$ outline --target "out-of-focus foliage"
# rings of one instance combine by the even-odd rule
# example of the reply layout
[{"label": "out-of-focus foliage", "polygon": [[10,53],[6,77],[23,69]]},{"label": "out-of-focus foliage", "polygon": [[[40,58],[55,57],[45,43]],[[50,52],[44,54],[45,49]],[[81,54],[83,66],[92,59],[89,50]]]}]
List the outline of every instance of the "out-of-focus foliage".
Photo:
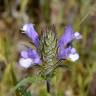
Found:
[{"label": "out-of-focus foliage", "polygon": [[[56,26],[56,30],[58,33],[58,37],[61,35],[64,29],[65,25],[72,24],[74,31],[80,31],[80,34],[81,32],[83,38],[78,42],[80,43],[75,42],[74,45],[78,50],[80,54],[80,59],[74,63],[72,67],[71,72],[66,70],[60,69],[56,70],[56,74],[55,75],[52,79],[53,88],[56,92],[57,96],[96,96],[96,0],[0,0],[0,96],[15,96],[15,92],[12,91],[12,88],[16,85],[19,80],[23,79],[28,76],[32,76],[34,72],[36,75],[38,71],[38,68],[26,69],[26,70],[20,67],[18,63],[19,53],[22,49],[26,49],[26,46],[31,46],[31,42],[25,35],[21,33],[20,29],[22,25],[26,23],[31,22],[37,25],[37,30],[39,30],[38,25],[46,24],[53,24]],[[32,94],[32,96],[50,96],[47,92],[46,90],[45,81],[41,81],[43,82],[38,82],[34,83],[34,81],[30,87],[30,83],[27,87],[26,85],[28,91],[30,90]],[[69,64],[73,62],[65,62],[65,63],[71,65]]]}]

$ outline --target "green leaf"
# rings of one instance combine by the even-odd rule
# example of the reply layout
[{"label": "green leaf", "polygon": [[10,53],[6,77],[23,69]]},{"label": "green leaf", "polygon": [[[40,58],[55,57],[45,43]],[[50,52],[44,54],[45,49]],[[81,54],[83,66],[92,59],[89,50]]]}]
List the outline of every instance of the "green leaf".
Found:
[{"label": "green leaf", "polygon": [[20,81],[13,89],[14,90],[15,90],[21,86],[23,86],[29,83],[32,83],[43,80],[44,79],[39,76],[34,76],[32,77],[28,77]]},{"label": "green leaf", "polygon": [[16,91],[16,95],[19,96],[32,96],[30,91],[26,91],[28,90],[23,86],[19,87]]}]

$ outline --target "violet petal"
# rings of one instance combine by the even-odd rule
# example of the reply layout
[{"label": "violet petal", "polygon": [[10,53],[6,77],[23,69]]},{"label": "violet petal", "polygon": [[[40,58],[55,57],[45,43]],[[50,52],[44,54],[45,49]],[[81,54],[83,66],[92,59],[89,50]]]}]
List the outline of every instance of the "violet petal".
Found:
[{"label": "violet petal", "polygon": [[59,47],[63,46],[67,46],[67,44],[71,42],[73,39],[74,34],[73,31],[72,27],[70,25],[66,27],[65,30],[65,31],[62,36],[59,40],[58,45]]},{"label": "violet petal", "polygon": [[22,32],[23,30],[25,34],[30,38],[31,38],[31,39],[37,48],[39,45],[39,40],[38,35],[34,28],[34,25],[30,23],[29,24],[25,24],[22,29]]}]

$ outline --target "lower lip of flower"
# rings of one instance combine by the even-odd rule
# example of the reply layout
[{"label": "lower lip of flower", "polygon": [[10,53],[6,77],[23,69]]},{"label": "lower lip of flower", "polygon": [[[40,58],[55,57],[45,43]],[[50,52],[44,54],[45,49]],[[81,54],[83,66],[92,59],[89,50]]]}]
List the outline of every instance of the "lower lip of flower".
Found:
[{"label": "lower lip of flower", "polygon": [[69,54],[69,59],[74,62],[79,59],[79,54],[75,53],[76,54]]},{"label": "lower lip of flower", "polygon": [[20,58],[19,62],[20,66],[25,67],[23,68],[28,68],[33,64],[33,60],[30,58],[25,58],[27,59],[21,58]]}]

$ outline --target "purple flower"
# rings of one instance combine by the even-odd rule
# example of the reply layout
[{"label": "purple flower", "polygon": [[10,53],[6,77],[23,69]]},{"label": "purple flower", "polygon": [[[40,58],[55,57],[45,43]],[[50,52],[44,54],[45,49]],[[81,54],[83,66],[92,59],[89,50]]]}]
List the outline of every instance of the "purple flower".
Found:
[{"label": "purple flower", "polygon": [[61,59],[67,59],[68,55],[70,54],[71,46],[67,48],[61,47],[59,47],[58,50],[59,54],[58,52],[58,58]]},{"label": "purple flower", "polygon": [[37,48],[39,45],[39,40],[38,35],[34,28],[34,25],[30,23],[29,24],[25,24],[21,30],[25,32],[22,33],[25,33],[30,39],[31,37],[31,39]]},{"label": "purple flower", "polygon": [[33,65],[37,64],[41,64],[40,56],[39,55],[36,51],[37,50],[30,49],[29,47],[29,49],[21,51],[21,57],[19,61],[19,63],[22,67],[27,68],[28,68]]},{"label": "purple flower", "polygon": [[79,55],[76,51],[76,49],[71,46],[71,44],[74,38],[75,39],[81,39],[81,37],[80,33],[76,32],[74,33],[72,28],[70,25],[66,27],[65,30],[65,31],[60,39],[59,38],[58,45],[58,58],[61,59],[72,59],[70,60],[75,61],[79,59]]},{"label": "purple flower", "polygon": [[63,46],[67,46],[67,44],[71,43],[72,39],[73,41],[73,37],[74,35],[73,30],[71,26],[72,25],[70,25],[66,27],[65,30],[65,31],[60,39],[59,38],[58,45],[59,47]]},{"label": "purple flower", "polygon": [[[21,57],[19,61],[19,63],[21,66],[25,68],[29,68],[31,66],[35,64],[41,64],[40,56],[39,55],[36,50],[34,50],[30,48],[29,49],[21,51]],[[30,39],[31,37],[31,39],[35,45],[37,49],[39,46],[39,40],[38,35],[34,28],[33,24],[29,23],[31,24],[25,24],[22,29],[23,32],[24,30],[23,34],[24,32]]]}]

